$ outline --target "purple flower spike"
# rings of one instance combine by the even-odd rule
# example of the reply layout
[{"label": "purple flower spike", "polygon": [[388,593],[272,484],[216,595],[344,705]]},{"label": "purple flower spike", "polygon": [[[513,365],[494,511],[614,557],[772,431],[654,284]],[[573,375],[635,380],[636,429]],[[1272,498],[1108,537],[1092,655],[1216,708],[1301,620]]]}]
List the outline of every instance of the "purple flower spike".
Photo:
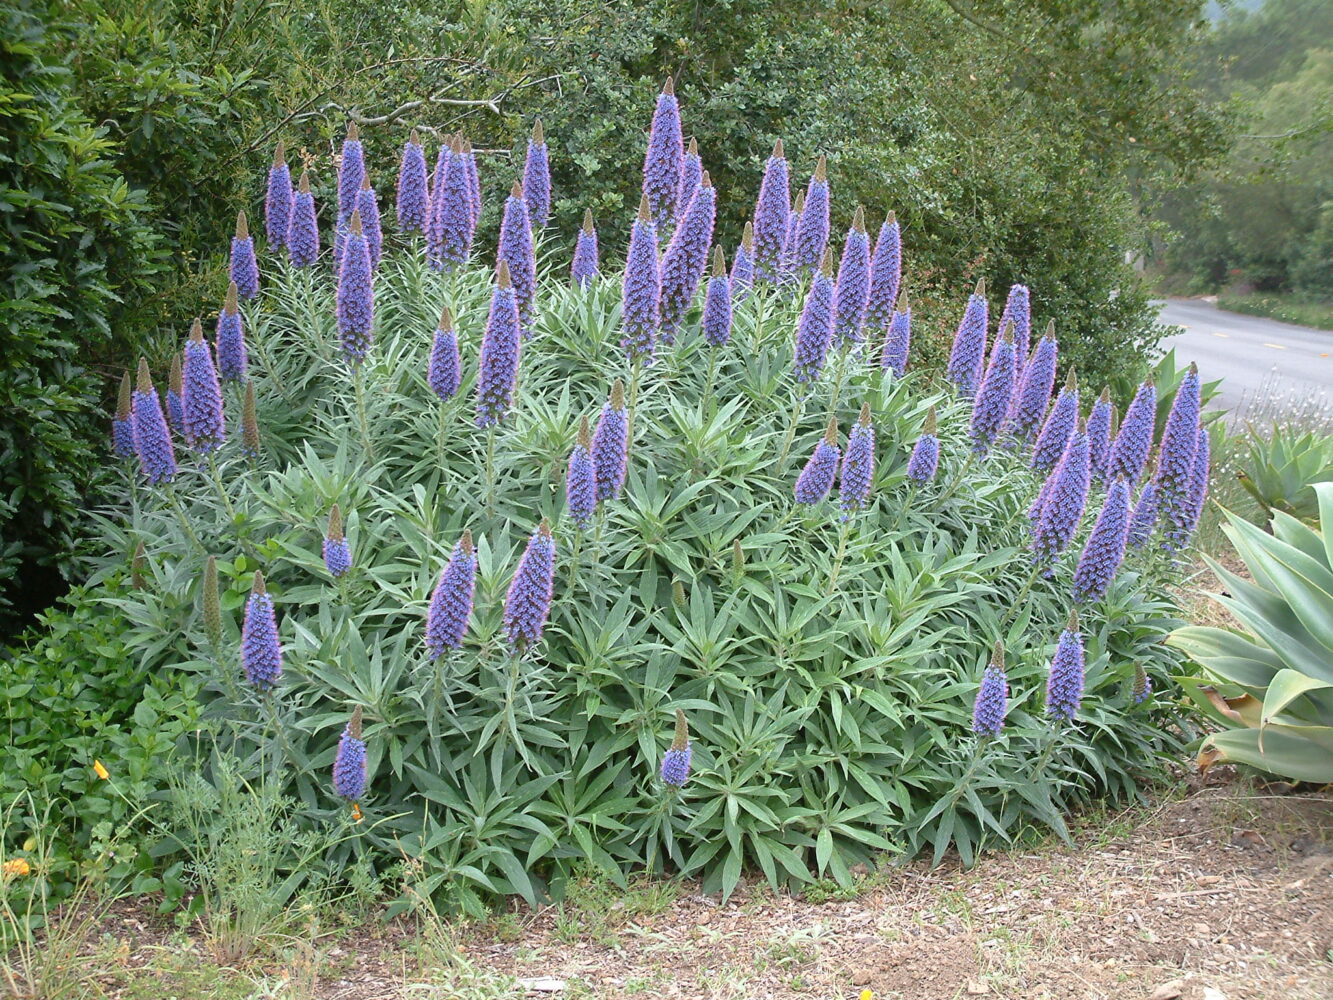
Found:
[{"label": "purple flower spike", "polygon": [[595,468],[596,498],[600,501],[618,498],[624,486],[628,455],[628,422],[623,382],[618,378],[613,386],[609,400],[604,406],[592,439],[591,452]]},{"label": "purple flower spike", "polygon": [[981,381],[986,360],[987,320],[987,302],[985,296],[985,281],[981,279],[969,299],[962,319],[955,335],[946,372],[948,378],[957,385],[960,393],[967,398],[973,396]]},{"label": "purple flower spike", "polygon": [[460,362],[458,342],[450,311],[447,306],[442,309],[438,327],[434,334],[427,375],[428,384],[441,401],[446,401],[456,394],[460,385]]},{"label": "purple flower spike", "polygon": [[861,344],[870,287],[870,253],[869,238],[864,227],[863,210],[859,205],[846,238],[835,287],[834,312],[834,335],[845,345],[855,346]]},{"label": "purple flower spike", "polygon": [[223,381],[245,381],[248,367],[248,354],[245,343],[242,318],[239,312],[236,287],[233,282],[229,287],[223,308],[219,314],[216,333],[216,347],[218,371]]},{"label": "purple flower spike", "polygon": [[622,287],[622,346],[631,362],[652,363],[660,316],[660,278],[655,228],[647,195],[641,198],[638,216],[633,226]]},{"label": "purple flower spike", "polygon": [[568,463],[566,486],[567,507],[571,518],[580,529],[586,529],[591,523],[597,502],[597,487],[595,463],[591,451],[591,438],[587,418],[583,417],[576,443]]},{"label": "purple flower spike", "polygon": [[1134,704],[1141,704],[1148,699],[1152,692],[1152,683],[1141,664],[1136,663],[1132,692]]},{"label": "purple flower spike", "polygon": [[318,257],[320,248],[320,240],[314,201],[311,191],[308,170],[303,170],[293,203],[289,230],[286,245],[291,265],[295,267],[305,267],[314,264]]},{"label": "purple flower spike", "polygon": [[456,137],[450,147],[440,149],[441,166],[436,170],[441,179],[432,195],[430,224],[427,231],[427,256],[432,268],[438,270],[452,270],[465,264],[470,254],[472,225],[467,172],[460,146]]},{"label": "purple flower spike", "polygon": [[517,568],[506,597],[504,612],[504,626],[511,650],[516,654],[527,652],[541,640],[551,607],[555,569],[556,547],[548,522],[544,520],[531,538]]},{"label": "purple flower spike", "polygon": [[339,740],[332,769],[332,785],[336,794],[350,802],[357,803],[364,795],[366,784],[366,745],[362,738],[362,707],[357,705]]},{"label": "purple flower spike", "polygon": [[1178,519],[1168,519],[1165,532],[1164,547],[1170,551],[1182,551],[1187,547],[1200,520],[1206,500],[1209,483],[1211,442],[1207,429],[1200,425],[1197,434],[1197,442],[1193,465],[1187,485],[1184,500],[1179,509]]},{"label": "purple flower spike", "polygon": [[1149,541],[1156,527],[1159,510],[1157,496],[1157,485],[1154,478],[1149,478],[1144,484],[1131,514],[1127,538],[1128,546],[1134,549],[1140,549]]},{"label": "purple flower spike", "polygon": [[1011,287],[998,326],[998,330],[1003,330],[1008,323],[1013,333],[1016,353],[1020,373],[1029,355],[1031,336],[1031,319],[1029,290],[1025,285],[1017,284]]},{"label": "purple flower spike", "polygon": [[168,389],[166,397],[166,412],[170,429],[177,434],[183,434],[183,422],[184,418],[182,396],[183,388],[182,356],[177,352],[172,358],[168,382]]},{"label": "purple flower spike", "polygon": [[1099,482],[1105,478],[1107,461],[1110,445],[1111,426],[1113,413],[1109,387],[1105,387],[1093,406],[1087,421],[1090,449],[1090,466],[1094,482]]},{"label": "purple flower spike", "polygon": [[731,288],[734,303],[739,304],[749,293],[755,278],[754,241],[754,230],[753,223],[747,221],[743,231],[742,239],[733,262],[731,276]]},{"label": "purple flower spike", "polygon": [[894,377],[901,378],[906,372],[911,340],[911,310],[907,294],[904,292],[889,323],[883,350],[880,359],[881,369],[892,372]]},{"label": "purple flower spike", "polygon": [[497,263],[496,280],[481,348],[477,384],[477,406],[475,422],[478,427],[487,427],[501,422],[508,411],[517,376],[521,346],[521,334],[518,310],[506,260],[502,259]]},{"label": "purple flower spike", "polygon": [[688,145],[683,163],[680,186],[677,198],[677,209],[678,217],[684,214],[693,198],[703,175],[703,171],[696,140],[691,138]]},{"label": "purple flower spike", "polygon": [[231,243],[230,266],[230,276],[242,297],[248,299],[253,298],[258,294],[259,278],[253,239],[249,233],[245,211],[239,211],[237,217],[235,234]]},{"label": "purple flower spike", "polygon": [[795,483],[794,494],[797,503],[814,505],[825,499],[831,490],[841,457],[838,445],[838,430],[836,418],[831,418],[825,435],[820,440]]},{"label": "purple flower spike", "polygon": [[[462,139],[464,162],[470,195],[471,223],[471,233],[474,234],[480,215],[482,207],[482,194],[480,186],[478,167],[476,157],[470,140]],[[468,242],[471,243],[471,235]]]},{"label": "purple flower spike", "polygon": [[211,351],[204,339],[201,322],[197,318],[192,325],[189,339],[184,349],[182,415],[184,437],[190,448],[202,454],[210,453],[221,446],[226,436],[223,398]]},{"label": "purple flower spike", "polygon": [[291,218],[294,194],[290,170],[286,160],[285,144],[280,140],[276,146],[274,159],[269,172],[265,204],[266,237],[270,251],[285,247]]},{"label": "purple flower spike", "polygon": [[397,187],[396,214],[399,229],[404,232],[425,232],[429,208],[429,194],[427,184],[427,167],[419,133],[414,128],[403,150]]},{"label": "purple flower spike", "polygon": [[332,577],[339,578],[350,570],[352,563],[350,549],[343,531],[340,506],[334,503],[330,512],[326,536],[323,541],[322,552],[326,568]]},{"label": "purple flower spike", "polygon": [[338,330],[344,356],[354,364],[359,364],[366,356],[373,341],[374,301],[370,255],[359,212],[353,211],[349,221],[349,230],[338,281],[336,309]]},{"label": "purple flower spike", "polygon": [[1018,439],[1024,442],[1031,441],[1041,427],[1049,406],[1056,373],[1058,350],[1052,322],[1024,366],[1010,414],[1010,431]]},{"label": "purple flower spike", "polygon": [[1162,436],[1158,457],[1157,490],[1160,515],[1163,520],[1170,546],[1174,530],[1176,538],[1187,524],[1188,490],[1194,467],[1194,460],[1197,447],[1201,404],[1200,399],[1201,391],[1196,365],[1192,364],[1178,387]]},{"label": "purple flower spike", "polygon": [[1031,464],[1033,469],[1044,472],[1054,467],[1060,459],[1078,422],[1078,392],[1075,372],[1071,368],[1065,384],[1048,414],[1034,448]]},{"label": "purple flower spike", "polygon": [[1085,508],[1090,479],[1087,434],[1081,426],[1072,436],[1058,465],[1051,475],[1042,506],[1033,529],[1032,551],[1034,565],[1046,569],[1049,576],[1052,567],[1077,533]]},{"label": "purple flower spike", "polygon": [[798,192],[795,199],[791,213],[788,218],[788,224],[779,261],[778,278],[780,282],[790,282],[796,274],[797,232],[805,201],[805,192]]},{"label": "purple flower spike", "polygon": [[516,302],[525,337],[529,328],[536,276],[535,253],[531,223],[529,219],[522,186],[516,181],[505,204],[499,235],[499,244],[497,256],[508,264]]},{"label": "purple flower spike", "polygon": [[383,240],[381,221],[376,193],[371,186],[368,174],[363,177],[362,186],[359,192],[357,212],[360,216],[367,245],[372,269],[377,268],[381,260]]},{"label": "purple flower spike", "polygon": [[129,458],[135,455],[132,412],[132,382],[130,374],[127,370],[123,374],[119,390],[116,410],[112,423],[112,440],[114,452],[119,458]]},{"label": "purple flower spike", "polygon": [[574,286],[585,290],[599,275],[599,254],[598,241],[591,210],[586,208],[582,226],[577,234],[575,250],[571,267],[571,279]]},{"label": "purple flower spike", "polygon": [[870,290],[867,303],[865,325],[868,330],[885,331],[890,327],[898,300],[901,280],[901,235],[895,212],[889,211],[880,229],[871,261]]},{"label": "purple flower spike", "polygon": [[1107,457],[1107,477],[1123,476],[1131,485],[1137,483],[1142,475],[1152,446],[1157,404],[1155,383],[1147,378],[1140,386],[1126,411],[1118,433]]},{"label": "purple flower spike", "polygon": [[473,604],[477,563],[470,531],[465,531],[456,544],[431,596],[427,615],[425,635],[427,648],[432,659],[436,659],[450,650],[460,649],[467,630]]},{"label": "purple flower spike", "polygon": [[778,282],[781,272],[781,257],[791,211],[788,164],[784,156],[782,140],[778,139],[767,162],[753,216],[754,266],[756,280]]},{"label": "purple flower spike", "polygon": [[1077,603],[1090,603],[1101,599],[1111,585],[1125,555],[1130,519],[1130,487],[1123,478],[1117,478],[1108,488],[1106,499],[1085,546],[1076,568],[1073,580],[1073,597]]},{"label": "purple flower spike", "polygon": [[1073,721],[1079,709],[1084,689],[1085,659],[1084,640],[1079,627],[1077,612],[1072,611],[1065,629],[1061,633],[1057,642],[1057,648],[1049,668],[1046,698],[1047,711],[1053,717],[1067,721]]},{"label": "purple flower spike", "polygon": [[365,173],[364,152],[357,125],[354,121],[349,124],[341,152],[338,179],[338,221],[346,221],[358,207],[357,198]]},{"label": "purple flower spike", "polygon": [[1002,731],[1007,707],[1008,690],[1005,669],[1003,644],[997,640],[990,662],[983,673],[974,704],[972,731],[982,737],[998,737]]},{"label": "purple flower spike", "polygon": [[169,483],[173,480],[177,470],[176,459],[170,433],[156,390],[153,386],[146,360],[141,358],[139,362],[136,389],[132,395],[132,427],[135,450],[138,456],[143,474],[150,485]]},{"label": "purple flower spike", "polygon": [[820,267],[829,241],[830,225],[829,185],[827,178],[825,156],[820,156],[806,192],[805,203],[800,215],[793,258],[796,271],[804,273],[812,272]]},{"label": "purple flower spike", "polygon": [[983,456],[987,454],[994,443],[1007,415],[1016,376],[1015,345],[1010,331],[1006,329],[1001,339],[995,344],[985,377],[976,396],[971,417],[970,434],[974,451]]},{"label": "purple flower spike", "polygon": [[708,251],[712,241],[716,203],[716,194],[708,174],[704,171],[694,198],[684,211],[661,260],[660,280],[661,284],[659,334],[662,343],[672,344],[686,312],[692,304],[707,265]]},{"label": "purple flower spike", "polygon": [[673,741],[663,758],[660,770],[660,776],[663,783],[678,788],[682,787],[687,782],[690,771],[692,756],[692,748],[686,718],[681,710],[677,709],[675,715],[675,729]]},{"label": "purple flower spike", "polygon": [[728,276],[722,247],[716,246],[714,252],[714,270],[707,287],[701,326],[706,341],[713,347],[723,347],[729,342],[733,317],[731,287],[732,281]]},{"label": "purple flower spike", "polygon": [[937,435],[937,420],[935,407],[928,410],[923,432],[916,442],[909,460],[907,474],[910,479],[919,484],[923,484],[933,479],[937,473],[940,447]]},{"label": "purple flower spike", "polygon": [[816,274],[811,286],[798,324],[794,368],[797,382],[804,383],[817,381],[822,371],[831,342],[833,319],[832,310],[833,306],[832,255],[828,250],[823,266]]},{"label": "purple flower spike", "polygon": [[862,405],[858,421],[850,432],[842,467],[839,492],[840,507],[845,511],[857,510],[864,506],[869,498],[873,484],[875,468],[875,432],[871,419],[870,406],[868,402]]},{"label": "purple flower spike", "polygon": [[675,95],[673,80],[668,77],[661,93],[658,97],[650,131],[643,169],[643,196],[648,200],[650,216],[659,230],[671,223],[675,218],[683,167],[684,147],[679,105]]},{"label": "purple flower spike", "polygon": [[444,187],[444,179],[449,169],[453,137],[448,137],[440,146],[430,179],[425,229],[427,257],[433,267],[437,267],[442,239],[441,230]]},{"label": "purple flower spike", "polygon": [[522,188],[530,221],[537,229],[546,226],[550,216],[551,189],[548,148],[544,138],[542,122],[539,118],[535,123],[528,143],[523,175]]},{"label": "purple flower spike", "polygon": [[256,571],[251,594],[246,603],[241,641],[241,662],[247,681],[260,692],[269,692],[276,686],[281,675],[283,654],[279,639],[273,600],[266,592],[265,582],[261,572]]}]

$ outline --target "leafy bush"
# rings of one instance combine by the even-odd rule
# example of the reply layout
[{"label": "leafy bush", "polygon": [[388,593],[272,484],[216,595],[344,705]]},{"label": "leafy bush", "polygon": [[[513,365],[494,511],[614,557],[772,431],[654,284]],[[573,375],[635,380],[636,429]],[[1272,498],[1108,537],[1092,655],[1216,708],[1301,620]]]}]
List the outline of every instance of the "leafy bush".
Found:
[{"label": "leafy bush", "polygon": [[1302,433],[1274,424],[1266,437],[1250,426],[1245,436],[1247,454],[1237,475],[1242,486],[1259,506],[1266,521],[1279,511],[1309,523],[1315,522],[1320,514],[1316,485],[1333,481],[1333,436],[1313,431]]},{"label": "leafy bush", "polygon": [[1253,579],[1245,579],[1209,561],[1227,592],[1214,597],[1250,631],[1195,626],[1177,630],[1168,641],[1190,655],[1203,669],[1202,676],[1179,679],[1200,709],[1224,730],[1207,737],[1199,758],[1201,767],[1224,761],[1247,765],[1288,778],[1326,784],[1333,778],[1333,483],[1315,484],[1321,526],[1313,530],[1285,512],[1273,515],[1271,536],[1245,520],[1230,515],[1225,530]]}]

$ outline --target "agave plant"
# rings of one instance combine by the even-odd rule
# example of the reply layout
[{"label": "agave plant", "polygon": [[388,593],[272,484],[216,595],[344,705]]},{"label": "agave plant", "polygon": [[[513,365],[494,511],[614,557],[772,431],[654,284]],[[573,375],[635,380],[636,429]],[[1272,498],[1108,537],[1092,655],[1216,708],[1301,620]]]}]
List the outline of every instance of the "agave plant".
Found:
[{"label": "agave plant", "polygon": [[1180,682],[1205,714],[1224,729],[1206,739],[1198,759],[1201,769],[1221,761],[1245,764],[1286,778],[1324,783],[1333,781],[1333,533],[1333,482],[1313,486],[1321,525],[1316,531],[1286,513],[1275,513],[1270,534],[1229,512],[1224,529],[1254,579],[1245,579],[1208,560],[1226,590],[1216,597],[1249,631],[1193,626],[1177,630],[1167,641],[1190,655],[1203,668],[1204,677],[1181,677]]},{"label": "agave plant", "polygon": [[1252,427],[1247,428],[1245,467],[1236,472],[1239,482],[1261,508],[1266,518],[1272,518],[1279,511],[1309,523],[1315,522],[1320,512],[1313,484],[1333,481],[1333,437],[1312,432],[1301,434],[1275,426],[1267,437]]}]

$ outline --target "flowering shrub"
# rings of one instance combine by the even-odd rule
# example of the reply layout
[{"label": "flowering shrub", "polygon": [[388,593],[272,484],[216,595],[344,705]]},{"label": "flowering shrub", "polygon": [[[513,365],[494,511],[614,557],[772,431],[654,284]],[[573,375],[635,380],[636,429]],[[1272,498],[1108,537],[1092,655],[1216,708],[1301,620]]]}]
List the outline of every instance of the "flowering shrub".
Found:
[{"label": "flowering shrub", "polygon": [[[340,849],[391,861],[404,851],[421,862],[428,888],[473,911],[498,894],[557,894],[576,866],[683,871],[728,894],[749,864],[777,883],[829,875],[844,883],[876,851],[956,848],[967,863],[982,845],[1011,842],[1092,798],[1127,796],[1179,747],[1173,706],[1138,695],[1179,668],[1159,639],[1175,625],[1161,544],[1112,560],[1098,550],[1096,586],[1074,584],[1075,569],[1106,492],[1087,477],[1087,434],[1072,429],[1055,443],[1050,487],[1006,419],[1023,367],[1010,329],[986,369],[988,322],[974,295],[962,325],[965,390],[881,363],[888,335],[908,354],[910,312],[862,329],[868,275],[879,275],[861,227],[847,241],[857,266],[834,269],[830,247],[815,275],[774,272],[772,214],[786,208],[786,174],[771,161],[755,232],[755,284],[734,297],[723,260],[706,282],[707,241],[658,273],[658,253],[711,230],[690,207],[720,197],[702,173],[687,205],[672,204],[671,170],[652,152],[630,254],[569,275],[575,235],[537,231],[531,254],[523,189],[510,192],[500,250],[442,267],[422,234],[387,231],[379,266],[368,261],[355,210],[338,276],[305,212],[292,214],[287,251],[261,246],[258,298],[239,306],[249,359],[243,386],[225,382],[227,442],[203,455],[180,445],[173,477],[162,478],[160,448],[123,461],[133,499],[104,518],[107,551],[143,550],[156,572],[149,587],[99,598],[127,623],[125,641],[151,670],[195,674],[226,750],[277,767],[311,824],[352,826]],[[455,183],[431,209],[458,215],[471,187]],[[1079,644],[1079,684],[1048,676]],[[1117,478],[1116,526],[1141,487]],[[703,324],[702,302],[720,281],[729,301]],[[884,245],[896,276],[904,252],[895,233]],[[347,349],[347,305],[357,301],[355,350]],[[1193,409],[1172,414],[1182,448]],[[670,295],[672,339],[656,337]]]}]

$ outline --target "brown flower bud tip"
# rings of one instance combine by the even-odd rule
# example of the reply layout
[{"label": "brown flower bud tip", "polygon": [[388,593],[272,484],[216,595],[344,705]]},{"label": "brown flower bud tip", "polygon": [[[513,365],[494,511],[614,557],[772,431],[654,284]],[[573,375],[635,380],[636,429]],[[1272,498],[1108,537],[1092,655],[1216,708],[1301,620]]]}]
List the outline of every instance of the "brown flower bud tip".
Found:
[{"label": "brown flower bud tip", "polygon": [[246,448],[253,452],[257,452],[260,445],[255,392],[253,379],[246,382],[246,391],[243,403],[242,418],[242,439]]},{"label": "brown flower bud tip", "polygon": [[885,224],[892,225],[896,223],[896,211],[890,210],[886,213]]},{"label": "brown flower bud tip", "polygon": [[687,719],[681,709],[675,709],[675,727],[673,737],[672,749],[683,751],[689,746],[689,736]]},{"label": "brown flower bud tip", "polygon": [[1043,336],[1055,339],[1056,335],[1054,320],[1050,319],[1044,332]]},{"label": "brown flower bud tip", "polygon": [[1071,609],[1069,617],[1067,621],[1066,630],[1072,632],[1077,632],[1079,628],[1079,621],[1077,609]]},{"label": "brown flower bud tip", "polygon": [[663,95],[674,96],[674,82],[672,76],[668,75],[665,80],[662,91]]},{"label": "brown flower bud tip", "polygon": [[792,214],[798,216],[803,212],[805,201],[805,192],[802,190],[797,192],[793,203]]},{"label": "brown flower bud tip", "polygon": [[712,186],[711,179],[709,172],[705,170],[701,173],[700,186],[706,188]]},{"label": "brown flower bud tip", "polygon": [[298,185],[298,189],[300,193],[308,194],[311,193],[311,189],[308,169],[303,168]]},{"label": "brown flower bud tip", "polygon": [[754,233],[752,221],[747,221],[743,230],[742,245],[747,252],[752,252],[754,244]]},{"label": "brown flower bud tip", "polygon": [[589,207],[585,211],[582,224],[582,228],[584,232],[590,234],[594,232],[594,222],[593,215]]},{"label": "brown flower bud tip", "polygon": [[182,366],[180,353],[178,351],[172,358],[169,376],[169,388],[179,396],[183,390]]},{"label": "brown flower bud tip", "polygon": [[356,121],[352,119],[349,123],[346,134],[346,141],[359,141],[359,129]]},{"label": "brown flower bud tip", "polygon": [[1070,391],[1075,391],[1077,388],[1077,383],[1076,370],[1072,367],[1068,373],[1065,384],[1065,388]]},{"label": "brown flower bud tip", "polygon": [[857,232],[865,232],[864,210],[862,206],[858,205],[854,213],[851,229]]},{"label": "brown flower bud tip", "polygon": [[825,439],[830,445],[837,446],[839,438],[839,431],[836,417],[831,417],[828,423],[825,436]]},{"label": "brown flower bud tip", "polygon": [[506,260],[502,258],[497,262],[496,275],[496,283],[499,288],[506,289],[512,287],[512,284],[509,267]]},{"label": "brown flower bud tip", "polygon": [[465,529],[460,539],[459,545],[460,549],[464,554],[469,555],[473,552],[474,545],[472,534],[470,529]]},{"label": "brown flower bud tip", "polygon": [[362,191],[371,191],[371,184],[368,171],[363,174],[360,189]]},{"label": "brown flower bud tip", "polygon": [[1003,640],[997,639],[994,644],[990,664],[995,667],[1004,671],[1005,663],[1005,649]]},{"label": "brown flower bud tip", "polygon": [[725,257],[721,244],[714,246],[714,263],[713,276],[721,278],[727,276],[727,271]]},{"label": "brown flower bud tip", "polygon": [[235,235],[237,239],[245,239],[249,237],[248,227],[248,223],[245,211],[243,210],[237,212]]},{"label": "brown flower bud tip", "polygon": [[136,391],[143,393],[152,392],[153,388],[151,377],[146,358],[142,357],[138,361]]},{"label": "brown flower bud tip", "polygon": [[623,379],[617,378],[613,384],[610,399],[611,408],[614,410],[625,410],[625,393]]},{"label": "brown flower bud tip", "polygon": [[1011,345],[1014,343],[1014,337],[1011,322],[1006,320],[1003,330],[1002,338],[1002,342]]},{"label": "brown flower bud tip", "polygon": [[827,179],[827,164],[825,155],[819,155],[814,172],[814,179],[824,183]]},{"label": "brown flower bud tip", "polygon": [[336,541],[343,539],[342,518],[339,504],[335,503],[331,508],[328,521],[327,537]]},{"label": "brown flower bud tip", "polygon": [[1087,422],[1086,417],[1079,417],[1077,424],[1077,433],[1083,434],[1086,433]]},{"label": "brown flower bud tip", "polygon": [[523,198],[523,187],[520,181],[516,179],[511,187],[510,197],[521,199]]},{"label": "brown flower bud tip", "polygon": [[286,161],[286,150],[284,141],[279,139],[275,147],[275,151],[272,166],[277,167],[285,166]]},{"label": "brown flower bud tip", "polygon": [[651,215],[649,204],[646,194],[642,195],[638,212],[638,221],[645,222],[650,221]]},{"label": "brown flower bud tip", "polygon": [[869,426],[872,418],[870,405],[868,401],[863,403],[859,413],[858,422],[861,426]]},{"label": "brown flower bud tip", "polygon": [[413,145],[420,146],[421,142],[420,134],[417,128],[411,129],[408,142]]},{"label": "brown flower bud tip", "polygon": [[189,340],[194,343],[201,343],[204,341],[201,317],[195,317],[192,323],[189,335]]},{"label": "brown flower bud tip", "polygon": [[538,529],[538,534],[544,538],[552,538],[552,533],[550,524],[548,518],[543,518]]},{"label": "brown flower bud tip", "polygon": [[463,151],[465,155],[470,156],[473,154],[473,147],[470,139],[465,138],[462,143],[463,147]]},{"label": "brown flower bud tip", "polygon": [[1198,375],[1198,367],[1196,363],[1192,361],[1188,367],[1188,371],[1192,374]]},{"label": "brown flower bud tip", "polygon": [[228,316],[235,315],[238,311],[238,291],[235,281],[229,282],[228,290],[224,299],[224,310]]},{"label": "brown flower bud tip", "polygon": [[451,311],[447,305],[442,307],[439,321],[438,330],[445,332],[451,332],[453,329],[453,319]]},{"label": "brown flower bud tip", "polygon": [[123,373],[118,393],[116,419],[125,420],[130,418],[132,405],[132,378],[128,370]]},{"label": "brown flower bud tip", "polygon": [[775,140],[771,156],[772,158],[781,159],[785,158],[783,143],[783,139],[779,138]]},{"label": "brown flower bud tip", "polygon": [[984,297],[986,293],[986,289],[985,278],[983,277],[978,279],[973,295],[980,297]]},{"label": "brown flower bud tip", "polygon": [[691,137],[688,144],[687,153],[691,155],[698,155],[698,149],[696,137]]},{"label": "brown flower bud tip", "polygon": [[899,313],[905,314],[909,313],[911,308],[908,294],[906,290],[902,290],[894,310]]},{"label": "brown flower bud tip", "polygon": [[589,427],[589,423],[586,414],[581,419],[580,425],[577,437],[578,444],[586,449],[591,446],[591,435]]},{"label": "brown flower bud tip", "polygon": [[258,595],[262,595],[266,594],[266,587],[264,578],[261,571],[256,570],[254,574],[252,586],[252,593]]},{"label": "brown flower bud tip", "polygon": [[931,406],[928,410],[925,420],[923,430],[923,434],[934,435],[937,433],[937,415],[935,407]]},{"label": "brown flower bud tip", "polygon": [[832,247],[825,247],[825,250],[821,265],[821,272],[827,277],[832,277],[834,270],[834,256]]},{"label": "brown flower bud tip", "polygon": [[461,156],[464,152],[464,143],[461,135],[455,135],[450,139],[448,144],[451,152]]},{"label": "brown flower bud tip", "polygon": [[1111,398],[1111,391],[1110,391],[1109,385],[1104,387],[1099,396],[1099,402],[1109,402]]},{"label": "brown flower bud tip", "polygon": [[348,731],[351,736],[356,739],[360,739],[362,735],[363,717],[362,705],[357,705],[354,709],[348,724]]},{"label": "brown flower bud tip", "polygon": [[1150,377],[1146,377],[1141,384],[1144,388],[1155,386],[1154,380]]},{"label": "brown flower bud tip", "polygon": [[358,236],[363,235],[363,227],[359,209],[353,211],[349,219],[348,224],[349,232]]},{"label": "brown flower bud tip", "polygon": [[545,142],[543,125],[541,119],[539,118],[535,120],[531,136],[531,140],[534,145],[543,145]]}]

